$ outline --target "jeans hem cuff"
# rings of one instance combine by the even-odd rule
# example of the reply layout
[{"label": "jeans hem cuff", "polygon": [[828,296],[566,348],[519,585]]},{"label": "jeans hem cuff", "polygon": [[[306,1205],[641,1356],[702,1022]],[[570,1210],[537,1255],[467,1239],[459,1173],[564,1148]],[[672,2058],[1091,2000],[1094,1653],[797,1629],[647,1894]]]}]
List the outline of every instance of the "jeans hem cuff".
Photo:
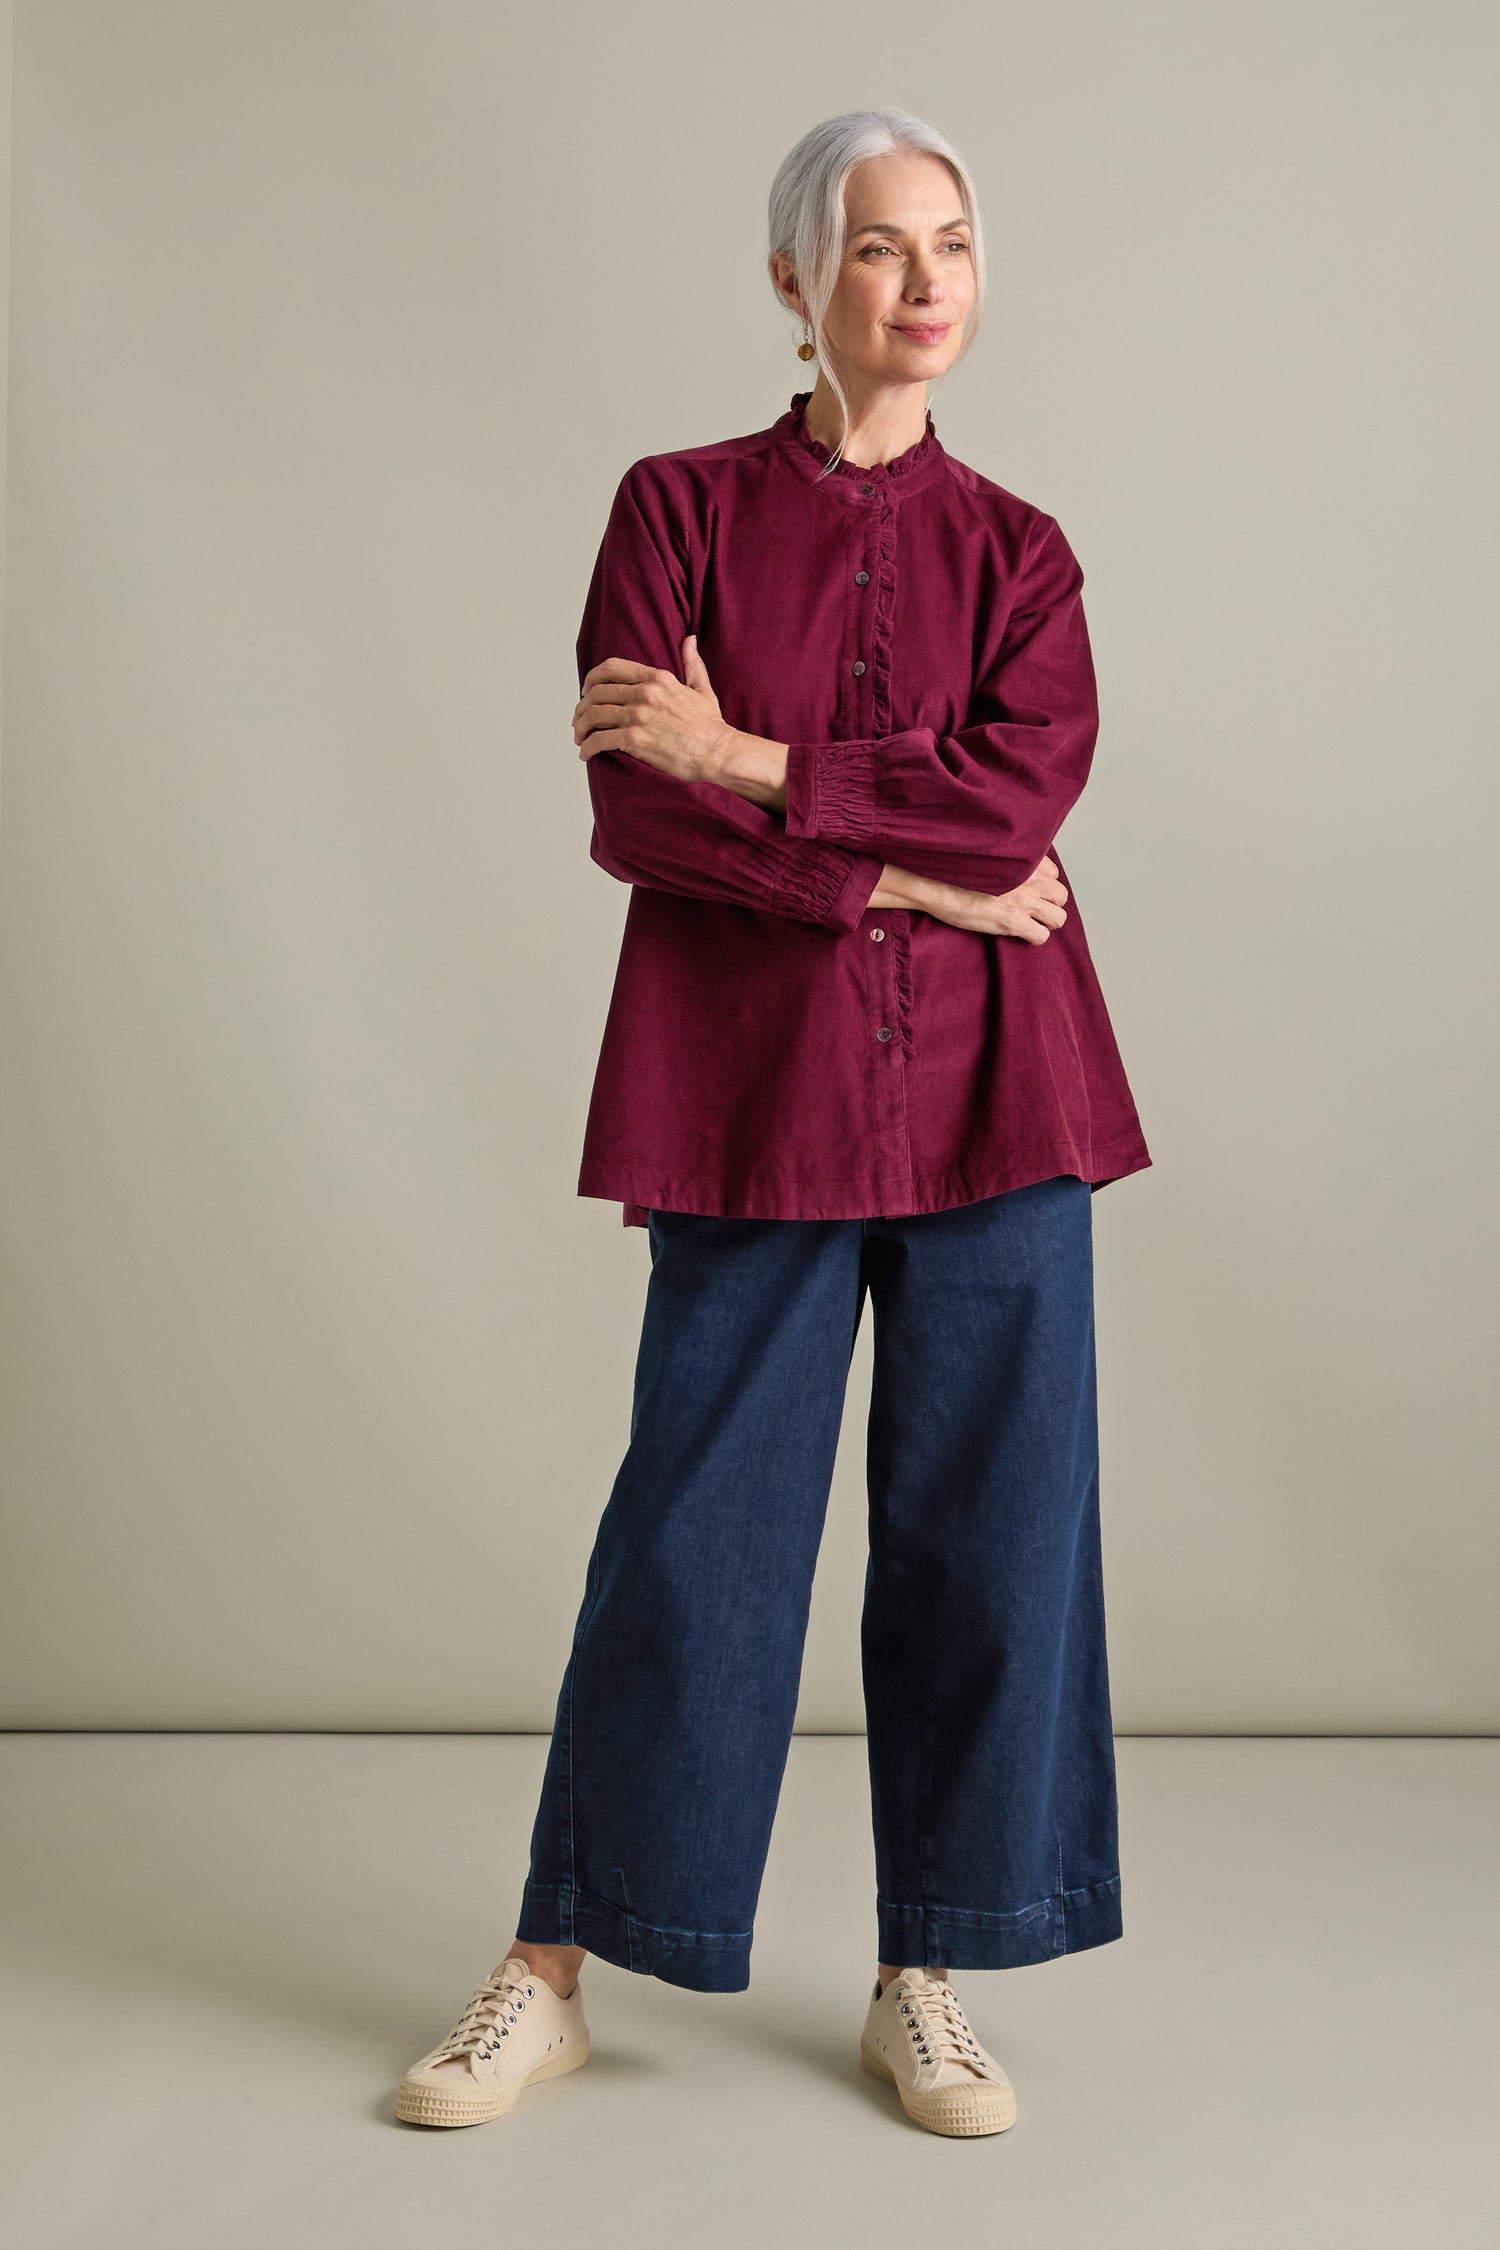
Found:
[{"label": "jeans hem cuff", "polygon": [[752,1932],[717,1932],[655,1926],[640,1920],[636,1915],[578,1886],[546,1884],[527,1878],[516,1935],[522,1942],[578,1946],[617,1966],[688,1989],[709,1992],[741,1991],[748,1987]]},{"label": "jeans hem cuff", "polygon": [[961,1969],[995,1969],[1032,1965],[1116,1940],[1123,1935],[1119,1875],[1076,1888],[1062,1889],[1042,1900],[1010,1912],[953,1908],[940,1904],[914,1905],[877,1895],[878,1956],[883,1962]]}]

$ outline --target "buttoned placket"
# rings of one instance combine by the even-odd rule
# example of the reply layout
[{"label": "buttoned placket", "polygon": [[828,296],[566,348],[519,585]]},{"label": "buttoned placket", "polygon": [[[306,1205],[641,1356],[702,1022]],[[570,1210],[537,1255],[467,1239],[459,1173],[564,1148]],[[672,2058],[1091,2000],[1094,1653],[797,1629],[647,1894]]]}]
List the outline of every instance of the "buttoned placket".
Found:
[{"label": "buttoned placket", "polygon": [[[915,1200],[907,1088],[911,1032],[909,997],[910,911],[886,908],[864,938],[867,1029],[869,1036],[872,1127],[882,1209],[892,1215],[910,1210]],[[890,653],[895,600],[899,511],[888,476],[879,467],[857,484],[851,514],[854,527],[853,655],[849,661],[849,688],[843,700],[850,714],[849,739],[871,739],[890,731]]]}]

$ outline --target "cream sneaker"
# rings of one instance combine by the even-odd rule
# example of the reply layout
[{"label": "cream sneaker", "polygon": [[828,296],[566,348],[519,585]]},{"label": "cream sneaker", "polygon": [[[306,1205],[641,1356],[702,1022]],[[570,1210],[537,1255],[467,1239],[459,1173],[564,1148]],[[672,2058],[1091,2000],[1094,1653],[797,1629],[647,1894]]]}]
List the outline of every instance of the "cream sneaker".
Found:
[{"label": "cream sneaker", "polygon": [[477,1989],[462,2016],[443,2041],[409,2069],[398,2087],[395,2106],[397,2119],[436,2126],[463,2126],[493,2119],[510,2110],[523,2086],[579,2068],[588,2058],[591,2044],[583,2010],[580,1982],[564,2000],[519,1956],[509,1956]]},{"label": "cream sneaker", "polygon": [[1013,2085],[995,2058],[975,2039],[954,1990],[940,1971],[908,1966],[880,1993],[877,1976],[860,2042],[861,2062],[873,2075],[894,2082],[907,2114],[932,2132],[957,2137],[1001,2132],[1015,2122],[1017,2107]]}]

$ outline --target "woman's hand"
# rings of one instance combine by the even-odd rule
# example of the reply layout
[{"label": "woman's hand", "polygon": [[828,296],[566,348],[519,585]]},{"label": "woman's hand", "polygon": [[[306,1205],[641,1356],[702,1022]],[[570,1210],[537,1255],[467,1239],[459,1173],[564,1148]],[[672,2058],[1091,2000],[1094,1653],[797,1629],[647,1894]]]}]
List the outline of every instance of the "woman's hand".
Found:
[{"label": "woman's hand", "polygon": [[[775,810],[784,808],[786,745],[743,733],[727,725],[691,634],[681,643],[685,681],[665,670],[626,658],[607,658],[587,672],[572,726],[581,761],[607,750],[621,750],[679,779],[715,781]],[[868,905],[925,912],[956,927],[1040,944],[1067,919],[1063,904],[1069,894],[1058,878],[1057,863],[1047,856],[1023,885],[998,896],[966,890],[887,864]]]},{"label": "woman's hand", "polygon": [[868,905],[921,911],[961,928],[983,933],[1020,937],[1024,942],[1041,945],[1067,918],[1063,903],[1070,893],[1058,878],[1058,864],[1047,855],[1026,882],[1007,893],[994,896],[931,880],[888,863],[870,899]]},{"label": "woman's hand", "polygon": [[609,657],[587,672],[572,727],[580,759],[587,760],[603,750],[622,750],[665,773],[688,780],[717,780],[730,763],[739,735],[723,719],[694,635],[682,642],[685,682],[664,670],[624,658]]}]

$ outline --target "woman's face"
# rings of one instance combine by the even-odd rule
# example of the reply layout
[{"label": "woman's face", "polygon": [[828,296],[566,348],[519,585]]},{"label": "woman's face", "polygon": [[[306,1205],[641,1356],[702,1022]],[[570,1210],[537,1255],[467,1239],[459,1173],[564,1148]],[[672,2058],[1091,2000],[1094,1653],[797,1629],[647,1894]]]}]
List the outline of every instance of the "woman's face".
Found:
[{"label": "woman's face", "polygon": [[845,189],[846,237],[839,278],[825,320],[829,351],[844,383],[857,386],[932,380],[943,373],[956,358],[976,289],[970,232],[955,179],[945,163],[930,154],[904,151],[865,161],[853,170]]}]

